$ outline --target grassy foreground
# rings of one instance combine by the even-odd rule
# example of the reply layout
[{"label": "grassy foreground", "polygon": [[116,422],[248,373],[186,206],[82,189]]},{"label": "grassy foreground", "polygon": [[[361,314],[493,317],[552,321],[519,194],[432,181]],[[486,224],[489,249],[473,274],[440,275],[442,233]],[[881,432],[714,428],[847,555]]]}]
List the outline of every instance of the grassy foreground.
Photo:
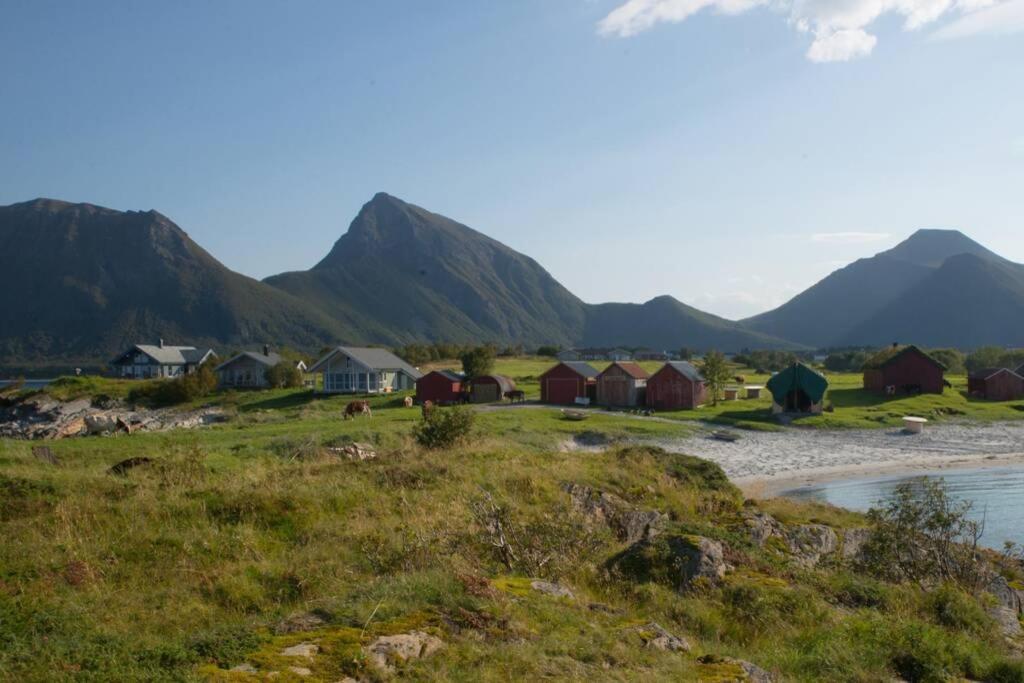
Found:
[{"label": "grassy foreground", "polygon": [[[747,659],[787,680],[942,680],[958,677],[997,681],[1024,681],[1024,672],[976,599],[954,591],[926,594],[914,587],[887,584],[831,559],[814,569],[803,568],[781,544],[757,547],[745,531],[742,516],[755,510],[710,462],[633,446],[599,453],[560,451],[558,444],[582,429],[623,436],[683,434],[690,425],[599,415],[582,424],[561,421],[555,411],[530,409],[481,413],[472,442],[447,452],[424,451],[408,437],[419,411],[398,407],[399,397],[376,399],[373,419],[341,421],[342,399],[322,399],[285,391],[223,396],[238,412],[228,424],[191,432],[64,440],[51,445],[61,465],[45,465],[32,457],[29,442],[0,442],[0,681],[263,680],[267,672],[282,672],[277,681],[300,680],[282,650],[315,639],[320,648],[301,680],[379,679],[362,649],[378,636],[421,630],[445,641],[438,654],[402,665],[398,673],[409,680],[738,680],[735,666],[697,659],[705,654]],[[667,532],[685,538],[695,534],[725,542],[731,571],[723,582],[680,589],[667,571],[616,571],[610,561],[627,548],[606,526],[580,515],[561,486],[582,483],[669,516]],[[822,522],[838,529],[864,524],[860,516],[826,507],[771,500],[761,506],[785,523]],[[504,561],[481,511],[497,505],[517,540],[516,559]],[[690,654],[645,648],[643,626],[653,621],[692,642]],[[374,444],[380,457],[362,462],[339,459],[324,448],[354,440]],[[324,621],[303,632],[279,633],[278,624],[291,615],[311,612]],[[128,456],[148,456],[156,462],[120,478],[106,469]],[[555,597],[530,589],[532,577],[569,586],[577,598]],[[253,665],[258,674],[227,671],[242,662]]]}]

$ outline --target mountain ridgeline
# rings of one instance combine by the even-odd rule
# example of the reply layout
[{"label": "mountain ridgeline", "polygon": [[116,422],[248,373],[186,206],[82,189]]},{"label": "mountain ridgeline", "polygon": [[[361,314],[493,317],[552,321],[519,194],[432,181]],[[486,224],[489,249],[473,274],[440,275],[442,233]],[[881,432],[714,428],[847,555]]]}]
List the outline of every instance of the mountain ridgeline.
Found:
[{"label": "mountain ridgeline", "polygon": [[1009,262],[954,231],[920,231],[896,248],[841,269],[778,309],[737,323],[695,309],[667,295],[642,303],[585,304],[532,259],[464,225],[382,193],[365,205],[329,253],[310,270],[284,273],[259,281],[231,271],[190,239],[183,230],[157,211],[129,212],[43,199],[0,207],[0,250],[9,255],[4,270],[13,286],[0,289],[0,367],[100,365],[128,345],[160,338],[226,350],[269,343],[311,350],[338,343],[394,345],[433,341],[648,347],[738,350],[745,348],[788,349],[910,341],[927,345],[1021,344],[1024,339],[1024,266]]}]

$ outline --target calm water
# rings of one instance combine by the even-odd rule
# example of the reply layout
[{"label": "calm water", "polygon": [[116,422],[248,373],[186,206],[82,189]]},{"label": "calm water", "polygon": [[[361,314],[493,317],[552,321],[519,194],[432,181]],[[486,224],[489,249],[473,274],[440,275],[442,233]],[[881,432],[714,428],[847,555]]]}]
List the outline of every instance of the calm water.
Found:
[{"label": "calm water", "polygon": [[[26,379],[23,386],[27,389],[38,389],[43,387],[53,381],[52,379]],[[0,389],[1,389],[13,383],[13,380],[4,380],[0,379]]]},{"label": "calm water", "polygon": [[[999,550],[1007,539],[1024,545],[1024,466],[1009,466],[1000,468],[982,469],[948,470],[932,478],[944,478],[950,493],[958,499],[971,501],[973,505],[973,517],[985,519],[985,534],[981,542]],[[880,478],[843,480],[790,490],[783,493],[788,498],[819,500],[846,508],[864,511],[888,499],[899,484],[915,477],[895,476]]]}]

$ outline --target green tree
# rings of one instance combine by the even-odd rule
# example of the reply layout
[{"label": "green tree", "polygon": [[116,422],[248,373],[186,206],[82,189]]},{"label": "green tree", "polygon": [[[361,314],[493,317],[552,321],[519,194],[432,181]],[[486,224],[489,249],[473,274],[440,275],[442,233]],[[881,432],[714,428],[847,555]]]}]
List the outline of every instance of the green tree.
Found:
[{"label": "green tree", "polygon": [[703,376],[712,395],[713,406],[717,404],[722,388],[730,381],[731,375],[731,370],[724,355],[718,351],[710,351],[704,357],[700,365],[700,369]]},{"label": "green tree", "polygon": [[489,345],[484,345],[462,352],[461,359],[463,370],[467,377],[471,378],[489,374],[492,370],[494,366],[496,357],[496,351],[494,347]]},{"label": "green tree", "polygon": [[985,368],[1001,367],[1003,359],[1006,354],[1005,349],[995,346],[988,346],[978,348],[969,354],[965,361],[966,368],[971,371],[979,370]]},{"label": "green tree", "polygon": [[265,376],[268,383],[272,388],[296,388],[302,386],[303,380],[302,372],[291,361],[283,361],[266,370]]},{"label": "green tree", "polygon": [[539,347],[536,352],[536,355],[546,357],[556,357],[560,350],[559,346],[545,345]]},{"label": "green tree", "polygon": [[959,350],[951,348],[945,349],[933,349],[928,352],[934,359],[946,366],[948,372],[955,374],[963,374],[965,371],[965,356]]}]

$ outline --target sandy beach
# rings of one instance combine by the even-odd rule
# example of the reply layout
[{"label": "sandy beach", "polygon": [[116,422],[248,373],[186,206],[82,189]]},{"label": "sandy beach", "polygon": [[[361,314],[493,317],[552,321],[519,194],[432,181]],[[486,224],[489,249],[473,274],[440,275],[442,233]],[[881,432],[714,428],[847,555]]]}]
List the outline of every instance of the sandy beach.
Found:
[{"label": "sandy beach", "polygon": [[667,450],[703,457],[718,463],[747,495],[756,498],[770,497],[788,489],[833,480],[880,475],[938,471],[950,468],[998,467],[1024,463],[1024,423],[995,423],[991,424],[951,424],[929,425],[923,434],[909,435],[899,429],[822,431],[792,428],[777,432],[734,431],[741,437],[737,442],[720,441],[710,437],[711,430],[703,431],[691,438],[658,442]]}]

